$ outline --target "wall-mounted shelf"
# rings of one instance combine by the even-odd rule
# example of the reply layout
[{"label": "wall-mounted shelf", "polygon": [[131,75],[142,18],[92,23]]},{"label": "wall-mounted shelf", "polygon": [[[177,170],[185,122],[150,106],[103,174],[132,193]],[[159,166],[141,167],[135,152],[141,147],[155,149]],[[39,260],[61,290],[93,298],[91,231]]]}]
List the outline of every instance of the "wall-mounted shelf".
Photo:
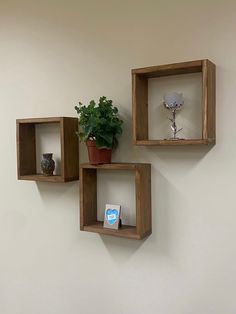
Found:
[{"label": "wall-mounted shelf", "polygon": [[[95,232],[101,234],[133,239],[142,239],[151,234],[151,168],[150,164],[134,163],[114,163],[110,164],[106,164],[95,166],[88,164],[82,164],[80,167],[80,229],[83,231]],[[120,170],[133,171],[135,175],[136,212],[136,226],[123,226],[117,230],[103,228],[103,222],[97,220],[97,172],[99,169],[108,170]]]},{"label": "wall-mounted shelf", "polygon": [[[202,60],[179,63],[135,69],[132,70],[132,97],[133,107],[132,111],[133,119],[133,142],[135,145],[152,146],[167,146],[190,145],[202,145],[215,144],[215,66],[211,61],[207,60]],[[176,141],[162,139],[152,140],[149,139],[148,128],[149,123],[148,120],[148,79],[166,76],[185,74],[193,73],[197,73],[202,72],[202,138],[197,139],[175,140]]]},{"label": "wall-mounted shelf", "polygon": [[[17,156],[18,180],[24,180],[43,181],[50,182],[64,182],[78,180],[79,178],[79,146],[78,139],[75,132],[78,130],[78,119],[69,117],[54,117],[52,118],[43,118],[21,119],[16,119],[17,135]],[[61,158],[61,175],[46,176],[37,173],[36,160],[36,143],[35,126],[38,124],[47,124],[49,123],[58,123],[60,127]]]}]

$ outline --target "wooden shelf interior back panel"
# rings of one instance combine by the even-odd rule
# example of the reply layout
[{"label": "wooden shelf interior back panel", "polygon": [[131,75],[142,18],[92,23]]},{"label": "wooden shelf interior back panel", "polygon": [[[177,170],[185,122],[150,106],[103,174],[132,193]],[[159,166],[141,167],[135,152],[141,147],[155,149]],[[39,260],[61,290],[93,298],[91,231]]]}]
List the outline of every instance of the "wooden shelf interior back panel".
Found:
[{"label": "wooden shelf interior back panel", "polygon": [[[123,163],[114,163],[110,164],[107,164],[95,166],[88,164],[84,164],[80,166],[80,229],[83,231],[95,232],[101,234],[111,235],[119,237],[123,237],[133,239],[142,239],[151,234],[151,168],[150,164],[143,164],[135,163],[137,164]],[[136,212],[136,226],[124,226],[117,230],[103,228],[103,222],[97,221],[97,169],[112,170],[121,170],[134,171],[135,175]]]},{"label": "wooden shelf interior back panel", "polygon": [[[43,118],[21,119],[17,119],[16,123],[17,131],[17,160],[18,180],[24,180],[43,181],[50,182],[64,182],[78,180],[79,178],[79,146],[78,139],[75,132],[78,130],[78,118],[62,117],[56,117],[54,118]],[[61,158],[61,175],[46,176],[37,173],[36,162],[36,132],[35,128],[36,124],[47,124],[49,123],[58,123],[60,126]]]},{"label": "wooden shelf interior back panel", "polygon": [[[215,86],[215,64],[206,58],[205,60],[201,60],[165,65],[136,69],[132,69],[132,101],[133,105],[132,109],[133,123],[133,142],[135,145],[152,146],[163,146],[192,145],[202,145],[215,144],[215,122],[216,118],[215,113],[215,95],[216,91]],[[148,79],[158,77],[174,75],[194,73],[197,73],[202,72],[202,138],[198,139],[174,140],[176,141],[161,139],[153,140],[149,140],[148,127]]]}]

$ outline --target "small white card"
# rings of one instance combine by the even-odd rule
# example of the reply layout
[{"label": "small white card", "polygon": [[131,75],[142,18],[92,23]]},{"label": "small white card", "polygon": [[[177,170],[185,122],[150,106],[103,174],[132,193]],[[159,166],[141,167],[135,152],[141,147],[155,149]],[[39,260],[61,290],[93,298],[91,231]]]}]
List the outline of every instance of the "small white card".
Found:
[{"label": "small white card", "polygon": [[104,227],[106,228],[117,229],[119,228],[120,214],[121,210],[121,206],[119,205],[106,204],[104,219]]}]

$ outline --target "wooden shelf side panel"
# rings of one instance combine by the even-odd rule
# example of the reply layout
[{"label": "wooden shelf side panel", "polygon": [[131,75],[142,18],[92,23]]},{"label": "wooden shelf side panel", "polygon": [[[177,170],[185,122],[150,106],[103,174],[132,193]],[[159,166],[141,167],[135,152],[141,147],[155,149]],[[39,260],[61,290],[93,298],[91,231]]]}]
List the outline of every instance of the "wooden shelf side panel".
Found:
[{"label": "wooden shelf side panel", "polygon": [[79,141],[76,133],[78,130],[78,118],[72,118],[62,117],[61,120],[61,159],[62,157],[61,166],[62,175],[66,181],[76,180],[79,179]]},{"label": "wooden shelf side panel", "polygon": [[17,132],[16,136],[17,138],[17,160],[18,180],[22,176],[35,174],[36,172],[36,154],[35,133],[35,125],[30,123],[31,124],[22,124],[17,122],[16,128]]},{"label": "wooden shelf side panel", "polygon": [[202,89],[203,93],[202,98],[202,117],[203,131],[202,135],[203,139],[209,139],[209,141],[214,142],[216,137],[216,66],[209,60],[203,60],[202,77]]},{"label": "wooden shelf side panel", "polygon": [[92,224],[96,223],[97,219],[97,170],[95,169],[90,169],[82,168],[81,166],[80,171],[80,229],[84,231],[84,227]]},{"label": "wooden shelf side panel", "polygon": [[133,97],[132,101],[133,103],[132,107],[133,125],[133,141],[135,144],[136,140],[141,140],[148,139],[148,79],[144,77],[134,74],[132,76],[132,88],[133,92],[132,93]]},{"label": "wooden shelf side panel", "polygon": [[151,224],[152,219],[151,210],[151,165],[147,164],[149,165],[144,165],[140,166],[138,170],[137,169],[135,177],[136,191],[136,220],[137,232],[140,236],[142,238],[152,233],[152,228]]}]

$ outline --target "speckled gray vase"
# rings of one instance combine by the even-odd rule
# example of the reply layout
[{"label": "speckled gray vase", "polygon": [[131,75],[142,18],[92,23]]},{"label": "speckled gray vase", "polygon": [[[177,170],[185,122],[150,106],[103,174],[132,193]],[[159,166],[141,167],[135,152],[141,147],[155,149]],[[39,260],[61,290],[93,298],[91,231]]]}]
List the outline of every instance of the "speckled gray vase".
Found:
[{"label": "speckled gray vase", "polygon": [[43,175],[48,176],[52,176],[55,169],[55,163],[53,159],[52,158],[53,154],[51,153],[45,153],[44,155],[43,153],[43,158],[41,162],[41,167]]}]

